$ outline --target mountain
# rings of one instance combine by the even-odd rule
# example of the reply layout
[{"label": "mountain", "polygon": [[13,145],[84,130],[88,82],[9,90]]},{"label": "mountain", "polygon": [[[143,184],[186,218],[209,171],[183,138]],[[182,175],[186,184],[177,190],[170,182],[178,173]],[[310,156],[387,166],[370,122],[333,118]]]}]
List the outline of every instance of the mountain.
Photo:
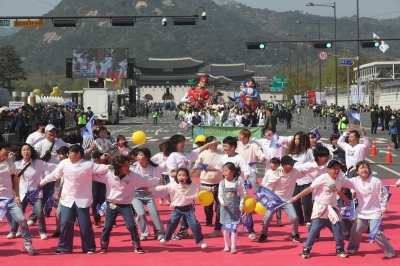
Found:
[{"label": "mountain", "polygon": [[[149,57],[163,58],[182,57],[190,56],[195,59],[202,60],[206,63],[233,63],[244,62],[250,65],[272,65],[287,64],[288,50],[295,51],[295,45],[267,44],[266,50],[245,50],[244,41],[259,40],[265,41],[286,39],[291,40],[301,40],[302,36],[286,37],[286,33],[299,34],[307,33],[307,39],[318,39],[318,25],[296,25],[295,21],[312,22],[321,21],[321,38],[333,40],[333,18],[312,15],[298,11],[277,12],[266,9],[256,9],[240,4],[217,5],[213,0],[146,0],[142,1],[122,0],[63,0],[45,16],[126,15],[185,15],[194,14],[198,6],[204,7],[207,13],[207,20],[199,20],[195,26],[174,26],[170,17],[166,27],[161,26],[161,18],[138,18],[133,27],[112,27],[108,19],[79,19],[76,28],[54,28],[50,20],[46,20],[44,28],[25,28],[9,36],[0,37],[0,45],[13,44],[24,62],[23,66],[26,72],[65,75],[65,58],[72,57],[72,49],[81,47],[128,48],[130,56],[142,61]],[[360,38],[372,38],[372,31],[385,38],[400,36],[400,29],[396,26],[400,23],[400,18],[383,20],[363,18],[360,21]],[[337,39],[356,38],[356,17],[338,18],[337,25]],[[395,41],[388,41],[390,48],[384,55],[377,49],[361,49],[367,59],[392,60],[400,56],[400,52]],[[355,56],[356,43],[347,42],[338,44],[338,54]],[[314,68],[317,64],[317,50],[308,48],[309,69]],[[304,49],[305,45],[301,44],[299,50],[300,63],[304,62]],[[197,13],[201,15],[203,9],[199,8]],[[292,60],[297,55],[292,52]]]},{"label": "mountain", "polygon": [[0,27],[0,36],[6,36],[11,35],[19,31],[20,30],[19,28],[7,27]]}]

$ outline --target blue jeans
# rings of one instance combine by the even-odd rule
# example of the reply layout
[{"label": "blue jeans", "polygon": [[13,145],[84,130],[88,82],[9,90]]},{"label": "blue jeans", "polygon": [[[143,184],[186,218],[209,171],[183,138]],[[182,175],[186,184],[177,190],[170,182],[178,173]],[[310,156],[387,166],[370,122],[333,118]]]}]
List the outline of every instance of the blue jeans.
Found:
[{"label": "blue jeans", "polygon": [[171,238],[173,233],[177,227],[179,223],[181,217],[186,217],[187,222],[189,226],[193,233],[195,242],[197,244],[204,239],[204,237],[201,230],[201,226],[200,224],[196,219],[195,213],[194,213],[192,205],[189,205],[180,207],[174,207],[174,210],[169,221],[164,235],[164,239],[168,242]]},{"label": "blue jeans", "polygon": [[[336,250],[344,250],[344,241],[343,239],[341,223],[337,222],[336,224],[332,224],[330,220],[322,218],[317,218],[319,219],[314,219],[311,224],[309,232],[304,249],[311,249],[317,237],[321,230],[325,225],[329,228],[331,227],[333,232],[333,234],[336,244]],[[338,215],[340,215],[339,214],[336,208],[333,208]]]},{"label": "blue jeans", "polygon": [[90,207],[84,208],[80,208],[74,203],[71,208],[61,205],[61,235],[58,242],[58,250],[65,252],[72,252],[73,248],[74,226],[76,218],[78,218],[79,224],[82,247],[82,252],[86,253],[90,250],[95,251],[96,247],[94,237],[94,233],[90,217]]},{"label": "blue jeans", "polygon": [[126,227],[130,233],[132,243],[136,249],[140,247],[140,240],[134,219],[133,213],[131,208],[131,204],[116,204],[116,209],[111,209],[109,206],[110,202],[107,202],[107,207],[104,227],[102,231],[101,240],[103,242],[109,241],[110,236],[113,226],[118,214],[121,214],[125,222]]},{"label": "blue jeans", "polygon": [[[380,219],[374,219],[368,220],[359,218],[358,223],[353,225],[350,236],[350,240],[348,244],[348,250],[353,250],[358,251],[362,237],[362,233],[366,228],[368,221],[370,222],[370,228],[371,230],[375,227],[379,220]],[[389,242],[387,238],[384,234],[379,228],[375,238],[375,242],[376,242],[382,251],[395,253],[394,252],[394,248],[393,247]]]},{"label": "blue jeans", "polygon": [[[46,233],[46,227],[44,215],[43,210],[42,212],[43,207],[42,202],[42,198],[40,198],[34,203],[33,208],[35,214],[38,219],[38,229],[39,233]],[[18,229],[18,224],[17,222],[14,218],[12,222],[12,227],[10,232],[16,234],[16,233]],[[23,213],[25,213],[26,208],[28,204],[27,201],[26,196],[22,202],[20,207]]]},{"label": "blue jeans", "polygon": [[[132,204],[135,210],[137,215],[136,222],[140,230],[142,236],[146,236],[147,237],[150,233],[148,228],[148,224],[145,211],[143,206],[146,206],[153,222],[153,228],[155,236],[162,235],[164,234],[164,228],[154,201],[154,198],[148,198],[144,196],[140,197],[135,196],[132,202]],[[138,195],[138,193],[135,194]]]},{"label": "blue jeans", "polygon": [[[298,233],[298,225],[299,225],[297,216],[293,206],[291,202],[287,204],[282,206],[281,209],[286,213],[289,218],[291,222],[292,230],[292,235],[297,235]],[[267,235],[269,225],[272,219],[274,214],[277,210],[276,209],[272,211],[267,210],[265,214],[263,219],[262,234]]]},{"label": "blue jeans", "polygon": [[10,204],[9,203],[7,211],[13,219],[13,221],[16,221],[20,226],[21,234],[24,240],[25,245],[26,244],[32,244],[30,231],[26,220],[24,216],[24,214],[20,206],[19,206],[14,202]]}]

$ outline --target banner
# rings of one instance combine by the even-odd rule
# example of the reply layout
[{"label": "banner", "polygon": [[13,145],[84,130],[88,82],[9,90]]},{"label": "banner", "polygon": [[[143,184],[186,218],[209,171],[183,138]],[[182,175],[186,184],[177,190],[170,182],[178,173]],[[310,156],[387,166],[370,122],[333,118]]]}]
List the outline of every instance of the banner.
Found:
[{"label": "banner", "polygon": [[26,103],[22,102],[9,101],[9,108],[12,109],[17,109],[25,105],[25,104]]},{"label": "banner", "polygon": [[341,207],[341,214],[343,219],[355,219],[355,207],[354,200],[350,200],[350,204],[349,206]]},{"label": "banner", "polygon": [[286,203],[282,201],[280,197],[274,193],[271,189],[261,186],[258,190],[253,193],[257,196],[259,202],[267,209],[270,211],[274,211],[273,210],[282,206],[286,204]]},{"label": "banner", "polygon": [[[237,137],[239,136],[239,131],[243,129],[242,127],[232,127],[212,126],[193,126],[193,140],[195,140],[198,135],[210,136],[214,136],[217,140],[222,142],[223,139],[228,136]],[[262,129],[257,127],[253,127],[249,128],[246,128],[251,131],[251,138],[260,139],[262,138]]]},{"label": "banner", "polygon": [[361,85],[363,86],[359,86],[359,95],[358,99],[360,105],[361,104],[365,103],[366,97],[366,85]]},{"label": "banner", "polygon": [[316,101],[318,104],[322,104],[322,103],[325,99],[325,92],[315,92]]},{"label": "banner", "polygon": [[300,104],[301,102],[301,95],[294,95],[294,99],[296,104]]},{"label": "banner", "polygon": [[351,103],[354,104],[362,104],[365,102],[366,98],[366,86],[364,85],[360,86],[356,85],[351,85],[350,91],[351,93]]}]

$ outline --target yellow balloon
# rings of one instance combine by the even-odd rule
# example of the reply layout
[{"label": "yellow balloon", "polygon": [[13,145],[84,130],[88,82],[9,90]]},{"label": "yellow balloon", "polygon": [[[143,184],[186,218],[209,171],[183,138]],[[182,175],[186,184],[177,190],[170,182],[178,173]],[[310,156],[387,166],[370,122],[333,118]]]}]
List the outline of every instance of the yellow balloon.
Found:
[{"label": "yellow balloon", "polygon": [[146,134],[142,131],[137,131],[132,134],[132,142],[137,145],[140,145],[146,142]]},{"label": "yellow balloon", "polygon": [[259,202],[258,202],[255,207],[254,211],[258,214],[262,214],[262,215],[266,213],[266,208]]},{"label": "yellow balloon", "polygon": [[210,206],[214,199],[213,193],[209,191],[203,190],[199,192],[197,197],[200,204],[204,206]]},{"label": "yellow balloon", "polygon": [[244,213],[250,213],[254,211],[256,205],[256,201],[253,197],[249,196],[245,196],[244,199]]}]

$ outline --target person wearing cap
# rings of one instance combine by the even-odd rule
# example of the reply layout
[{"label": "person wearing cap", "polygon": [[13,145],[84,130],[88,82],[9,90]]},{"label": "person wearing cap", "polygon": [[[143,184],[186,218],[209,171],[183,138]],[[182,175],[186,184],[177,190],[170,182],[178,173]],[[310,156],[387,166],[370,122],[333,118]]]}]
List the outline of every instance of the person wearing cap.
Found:
[{"label": "person wearing cap", "polygon": [[[56,150],[64,146],[69,147],[72,145],[67,143],[60,139],[56,139],[57,131],[55,126],[49,123],[45,128],[45,139],[41,140],[34,145],[36,152],[40,155],[40,159],[53,164],[58,164],[58,155],[56,152]],[[52,182],[43,187],[43,199],[46,200],[49,196],[50,191],[54,188],[54,183],[56,182]],[[46,212],[45,215],[46,219],[50,214],[50,212]],[[44,175],[50,174],[50,172],[45,170]],[[31,215],[28,220],[34,219]]]},{"label": "person wearing cap", "polygon": [[340,211],[337,207],[337,194],[341,197],[345,203],[345,205],[349,205],[350,201],[346,197],[341,190],[343,181],[343,179],[339,178],[340,171],[340,163],[334,160],[330,160],[327,165],[328,173],[323,174],[316,178],[309,187],[290,199],[290,202],[294,202],[299,198],[311,193],[315,190],[315,196],[313,208],[312,219],[313,219],[307,239],[302,251],[302,258],[310,258],[310,252],[317,236],[324,226],[327,226],[332,229],[336,245],[336,251],[335,255],[343,258],[348,257],[348,253],[344,251],[344,241],[342,233],[342,227],[340,222]]},{"label": "person wearing cap", "polygon": [[[359,143],[360,139],[360,133],[352,127],[347,129],[341,136],[337,142],[339,147],[345,151],[346,158],[346,165],[349,172],[347,176],[349,178],[353,177],[355,172],[355,168],[356,164],[360,161],[365,160],[368,151],[370,147],[370,143],[368,138],[365,133],[364,127],[360,125],[360,130],[362,134],[363,138],[363,144]],[[347,136],[348,138],[348,143],[345,142]]]},{"label": "person wearing cap", "polygon": [[203,75],[200,79],[199,84],[198,82],[199,87],[194,90],[194,92],[196,96],[196,102],[194,106],[203,108],[205,106],[205,102],[209,100],[210,95],[209,91],[207,89],[208,81],[208,77],[204,76]]},{"label": "person wearing cap", "polygon": [[92,225],[90,218],[89,210],[92,203],[92,185],[93,175],[100,175],[109,172],[109,166],[96,164],[90,161],[83,160],[84,152],[82,146],[76,144],[69,147],[69,158],[60,162],[57,167],[52,173],[48,175],[39,183],[38,188],[42,188],[46,184],[51,183],[63,176],[64,182],[62,193],[60,198],[61,210],[61,235],[59,240],[57,249],[53,254],[58,255],[69,253],[73,252],[74,223],[77,216],[78,218],[83,252],[89,254],[95,253],[96,247]]},{"label": "person wearing cap", "polygon": [[187,91],[181,100],[181,102],[189,102],[192,106],[196,104],[196,98],[195,91],[197,83],[198,82],[194,79],[189,79],[186,83],[188,89]]}]

